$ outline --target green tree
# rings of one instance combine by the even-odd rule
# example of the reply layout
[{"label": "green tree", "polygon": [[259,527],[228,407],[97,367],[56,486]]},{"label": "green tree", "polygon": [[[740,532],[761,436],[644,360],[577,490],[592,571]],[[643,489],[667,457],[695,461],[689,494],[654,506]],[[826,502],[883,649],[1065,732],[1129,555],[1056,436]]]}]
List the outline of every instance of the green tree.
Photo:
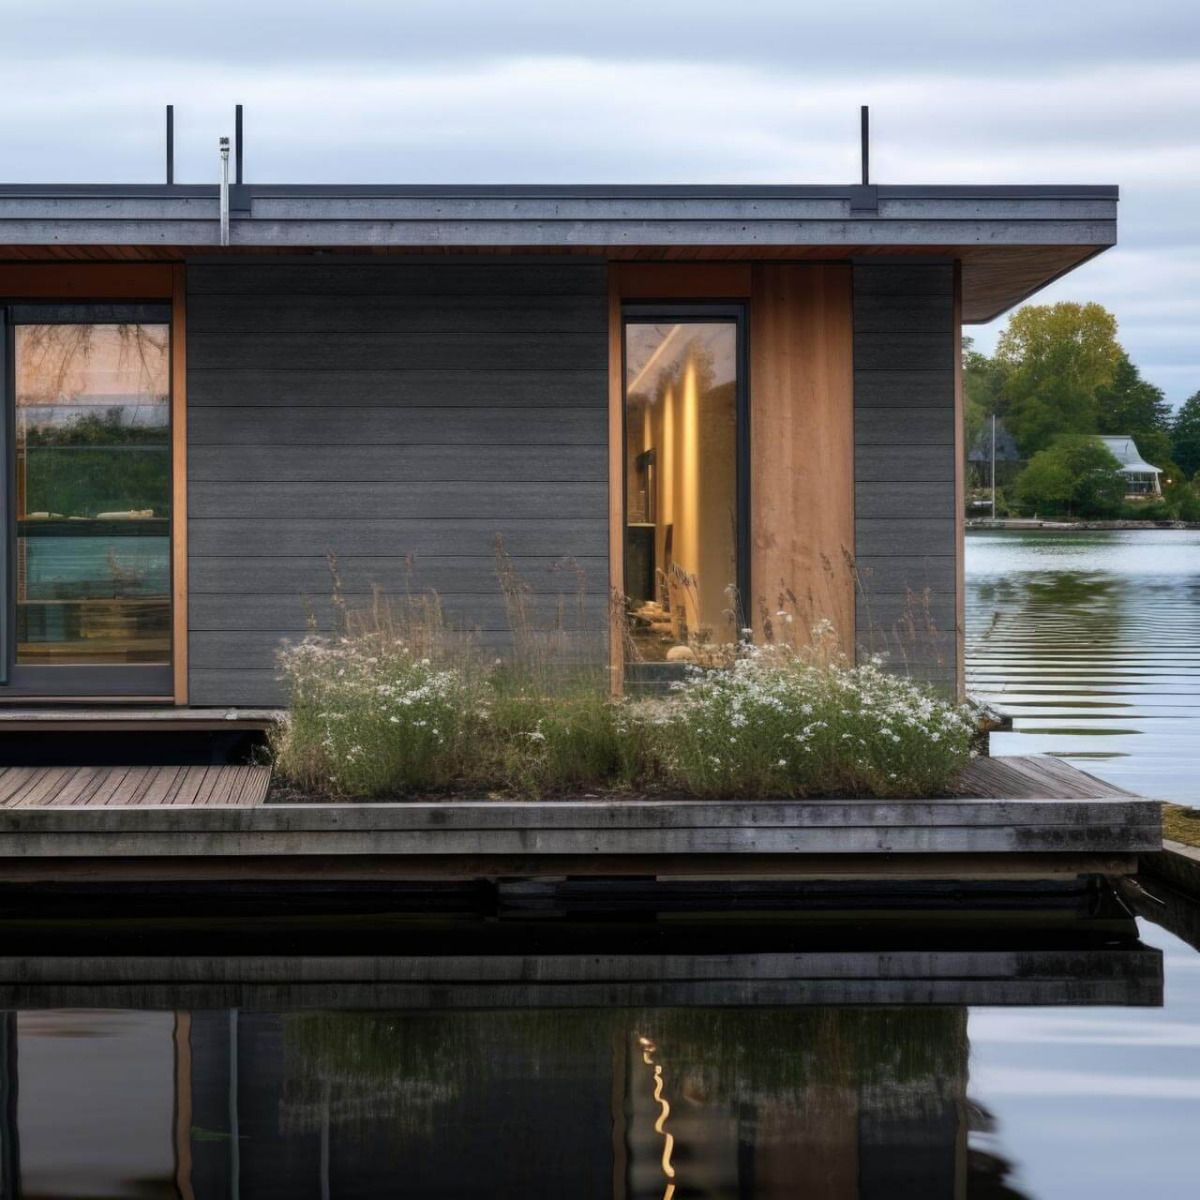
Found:
[{"label": "green tree", "polygon": [[1009,367],[996,359],[974,349],[972,339],[964,337],[962,346],[965,435],[965,445],[969,449],[976,443],[992,415],[1003,420],[1006,403],[1005,387]]},{"label": "green tree", "polygon": [[1016,311],[999,338],[995,357],[1005,372],[1004,392],[1006,403],[1005,424],[1025,458],[1047,448],[1062,434],[1089,434],[1096,431],[1097,392],[1112,385],[1122,351],[1116,339],[1116,321],[1113,315],[1097,303],[1062,302],[1048,306],[1028,305]]},{"label": "green tree", "polygon": [[1120,473],[1118,461],[1102,443],[1092,436],[1063,435],[1052,446],[1035,454],[1017,481],[1017,493],[1022,505],[1031,511],[1085,517],[1100,517],[1118,514],[1124,501],[1125,483]]},{"label": "green tree", "polygon": [[1185,401],[1177,413],[1171,426],[1172,446],[1172,456],[1189,478],[1194,477],[1200,469],[1200,390]]},{"label": "green tree", "polygon": [[167,425],[139,425],[127,421],[123,406],[81,416],[63,425],[35,426],[25,433],[25,501],[27,511],[46,511],[69,516],[95,516],[98,512],[149,509],[161,517],[169,511],[170,481],[170,449]]},{"label": "green tree", "polygon": [[1111,435],[1132,435],[1143,457],[1152,464],[1165,468],[1172,455],[1170,411],[1162,390],[1141,377],[1140,372],[1125,352],[1121,349],[1111,384],[1100,388],[1096,394],[1096,432]]}]

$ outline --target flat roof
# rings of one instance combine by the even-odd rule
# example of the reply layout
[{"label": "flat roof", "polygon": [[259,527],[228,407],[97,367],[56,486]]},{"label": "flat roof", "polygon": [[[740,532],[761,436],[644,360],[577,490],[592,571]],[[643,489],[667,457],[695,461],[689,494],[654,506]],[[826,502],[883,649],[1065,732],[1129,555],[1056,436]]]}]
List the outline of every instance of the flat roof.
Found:
[{"label": "flat roof", "polygon": [[184,258],[197,253],[305,253],[320,250],[405,254],[458,253],[588,254],[613,259],[851,258],[898,254],[962,260],[965,321],[987,321],[1116,241],[1117,187],[1102,185],[917,186],[913,185],[355,185],[235,184],[230,187],[230,244],[220,246],[218,185],[0,184],[0,258]]}]

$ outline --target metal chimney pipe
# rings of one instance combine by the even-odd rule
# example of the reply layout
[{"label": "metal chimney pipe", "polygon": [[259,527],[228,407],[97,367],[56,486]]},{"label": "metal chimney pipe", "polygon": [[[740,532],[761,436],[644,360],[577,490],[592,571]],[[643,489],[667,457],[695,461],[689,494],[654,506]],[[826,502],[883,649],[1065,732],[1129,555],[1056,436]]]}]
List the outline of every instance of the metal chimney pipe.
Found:
[{"label": "metal chimney pipe", "polygon": [[220,163],[220,184],[219,191],[220,213],[220,246],[229,246],[230,239],[229,216],[230,212],[229,199],[229,137],[221,137],[219,141]]},{"label": "metal chimney pipe", "polygon": [[173,185],[174,181],[174,114],[173,105],[167,104],[166,109],[166,185]]}]

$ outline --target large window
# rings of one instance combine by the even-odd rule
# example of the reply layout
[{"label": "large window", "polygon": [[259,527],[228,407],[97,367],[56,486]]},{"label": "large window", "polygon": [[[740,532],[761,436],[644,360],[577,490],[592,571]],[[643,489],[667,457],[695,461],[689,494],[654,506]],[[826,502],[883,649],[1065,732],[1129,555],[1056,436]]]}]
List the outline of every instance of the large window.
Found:
[{"label": "large window", "polygon": [[665,312],[627,309],[624,324],[625,406],[625,572],[630,656],[634,662],[703,661],[738,638],[746,568],[744,480],[745,430],[743,323],[738,309],[701,307]]},{"label": "large window", "polygon": [[16,688],[55,694],[169,690],[171,635],[170,514],[171,488],[169,312],[160,306],[22,306],[9,309],[11,365],[11,449],[6,457],[11,509],[8,600],[8,668]]}]

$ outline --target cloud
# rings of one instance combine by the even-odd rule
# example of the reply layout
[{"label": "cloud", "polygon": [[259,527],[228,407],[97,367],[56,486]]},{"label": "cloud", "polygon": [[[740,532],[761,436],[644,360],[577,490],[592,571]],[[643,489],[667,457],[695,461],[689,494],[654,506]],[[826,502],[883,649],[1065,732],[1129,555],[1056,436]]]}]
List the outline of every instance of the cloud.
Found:
[{"label": "cloud", "polygon": [[[1045,298],[1097,299],[1117,312],[1125,345],[1148,376],[1178,401],[1200,387],[1200,227],[1200,17],[1186,0],[1096,1],[1082,21],[1077,6],[1022,1],[951,7],[939,0],[893,5],[853,0],[823,9],[801,4],[607,0],[603,5],[415,0],[318,5],[297,0],[225,0],[168,6],[137,0],[25,6],[6,15],[5,169],[11,181],[150,181],[162,178],[162,104],[177,105],[177,179],[214,180],[217,134],[231,132],[233,102],[247,104],[247,177],[260,182],[845,182],[858,173],[857,105],[872,104],[874,178],[885,183],[1119,183],[1121,246],[1054,285]],[[997,331],[977,331],[985,348]]]}]

